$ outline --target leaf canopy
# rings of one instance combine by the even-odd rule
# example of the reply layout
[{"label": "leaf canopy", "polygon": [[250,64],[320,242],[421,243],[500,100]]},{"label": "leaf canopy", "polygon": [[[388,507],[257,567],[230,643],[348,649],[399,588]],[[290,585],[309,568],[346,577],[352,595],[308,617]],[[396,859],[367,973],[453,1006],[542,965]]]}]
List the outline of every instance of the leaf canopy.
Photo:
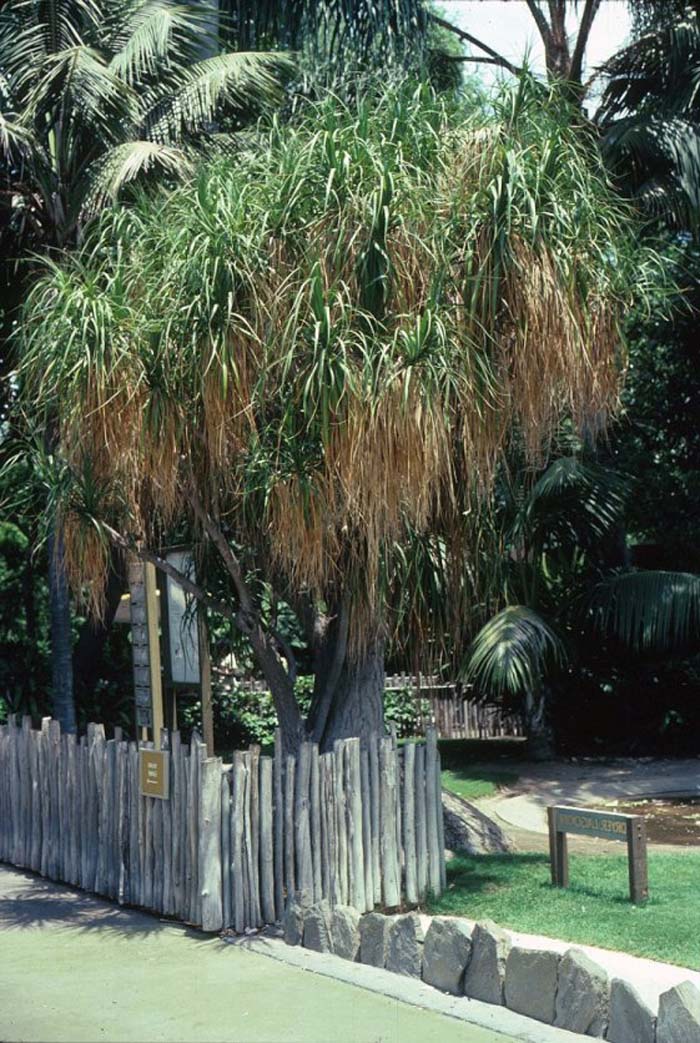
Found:
[{"label": "leaf canopy", "polygon": [[[225,159],[203,166],[183,187],[105,217],[78,257],[49,268],[28,301],[22,325],[24,401],[61,417],[61,450],[77,480],[89,470],[93,487],[107,487],[111,522],[138,539],[156,541],[199,500],[264,575],[277,577],[280,587],[329,599],[342,587],[354,595],[353,641],[359,642],[380,627],[396,549],[427,537],[457,578],[475,555],[472,520],[475,508],[489,499],[498,462],[516,438],[530,464],[541,463],[563,419],[586,431],[597,430],[615,407],[624,352],[618,325],[630,302],[657,276],[657,258],[639,243],[631,213],[612,192],[594,148],[562,113],[559,97],[548,103],[524,82],[486,109],[464,108],[421,87],[394,89],[346,103],[330,95],[291,127],[273,122],[267,137],[233,163]],[[65,515],[67,558],[82,536],[76,507]],[[98,585],[101,577],[76,566],[74,582]]]}]

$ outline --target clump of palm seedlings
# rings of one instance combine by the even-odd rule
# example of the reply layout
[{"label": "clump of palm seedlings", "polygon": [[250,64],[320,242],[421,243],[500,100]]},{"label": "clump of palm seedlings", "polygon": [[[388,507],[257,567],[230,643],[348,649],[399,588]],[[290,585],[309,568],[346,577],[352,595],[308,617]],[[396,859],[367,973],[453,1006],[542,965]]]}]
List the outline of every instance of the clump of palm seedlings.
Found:
[{"label": "clump of palm seedlings", "polygon": [[[206,166],[180,188],[106,214],[78,257],[49,265],[27,303],[23,326],[23,386],[34,414],[50,411],[60,418],[60,451],[76,481],[62,516],[68,567],[74,587],[97,606],[104,581],[104,541],[119,538],[137,550],[154,549],[186,516],[204,541],[217,547],[235,585],[237,605],[274,695],[286,649],[266,664],[264,614],[246,577],[254,570],[291,605],[321,605],[346,638],[313,708],[326,728],[341,666],[362,662],[390,625],[392,576],[421,574],[406,557],[433,540],[454,576],[475,565],[475,518],[490,496],[495,468],[515,438],[531,464],[540,464],[564,418],[588,438],[615,410],[624,357],[619,324],[633,297],[643,300],[656,258],[639,246],[632,215],[610,189],[592,141],[525,79],[487,109],[466,109],[419,86],[345,104],[331,95],[291,126],[272,124],[260,149]],[[433,625],[429,598],[416,597],[409,608],[416,634]],[[103,493],[101,510],[82,508],[80,493],[85,474]]]}]

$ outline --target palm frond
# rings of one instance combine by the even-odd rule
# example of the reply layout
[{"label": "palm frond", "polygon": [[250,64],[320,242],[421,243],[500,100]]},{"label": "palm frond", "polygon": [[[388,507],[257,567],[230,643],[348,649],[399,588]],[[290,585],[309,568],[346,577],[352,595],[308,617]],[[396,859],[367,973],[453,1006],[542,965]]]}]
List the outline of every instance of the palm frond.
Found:
[{"label": "palm frond", "polygon": [[[201,53],[209,37],[209,22],[204,11],[189,4],[176,3],[171,0],[141,0],[118,24],[119,33],[114,43],[116,51],[109,64],[110,70],[132,86],[139,81],[156,75],[163,62],[167,61],[190,62]],[[211,39],[211,46],[216,48],[216,39]]]},{"label": "palm frond", "polygon": [[626,480],[616,472],[593,463],[586,463],[576,456],[559,457],[550,464],[529,491],[515,520],[513,535],[516,539],[525,540],[530,547],[540,550],[553,547],[578,548],[586,549],[599,543],[620,523],[623,516],[627,485]]},{"label": "palm frond", "polygon": [[292,67],[289,57],[268,53],[238,52],[214,56],[181,69],[169,79],[162,82],[145,96],[144,104],[143,126],[147,136],[157,141],[172,142],[211,128],[211,124],[225,111],[245,114],[281,98],[281,75]]},{"label": "palm frond", "polygon": [[671,651],[685,648],[689,645],[696,647],[700,638],[700,576],[687,573],[656,570],[625,573],[610,578],[596,588],[591,603],[591,611],[594,623],[598,630],[620,641],[635,651]]},{"label": "palm frond", "polygon": [[504,695],[519,696],[536,689],[548,668],[563,666],[567,660],[567,650],[562,638],[544,618],[528,606],[514,605],[505,608],[485,624],[474,638],[465,672],[466,676],[481,693],[497,698]]},{"label": "palm frond", "polygon": [[123,81],[110,70],[101,54],[85,43],[49,56],[40,71],[27,100],[25,118],[39,124],[42,118],[53,121],[57,119],[62,104],[68,112],[79,113],[81,122],[107,140],[113,140],[123,135],[131,122],[135,112],[135,96]]},{"label": "palm frond", "polygon": [[107,202],[115,201],[125,186],[146,174],[158,173],[178,180],[194,171],[193,159],[185,149],[141,140],[124,142],[110,149],[88,173],[90,187],[85,197],[84,210],[86,216],[95,213]]}]

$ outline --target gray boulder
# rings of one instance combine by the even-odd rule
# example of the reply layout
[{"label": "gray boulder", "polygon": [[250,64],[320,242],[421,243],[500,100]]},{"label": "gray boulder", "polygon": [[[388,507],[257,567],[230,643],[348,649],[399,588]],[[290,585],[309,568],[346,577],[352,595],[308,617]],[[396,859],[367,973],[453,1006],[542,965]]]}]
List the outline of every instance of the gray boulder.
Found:
[{"label": "gray boulder", "polygon": [[460,921],[434,917],[426,934],[423,949],[423,981],[443,991],[457,995],[461,995],[463,977],[471,952],[471,933],[467,925]]},{"label": "gray boulder", "polygon": [[467,966],[464,981],[464,993],[471,998],[493,1004],[503,1004],[506,961],[512,945],[509,936],[493,922],[489,920],[476,924],[472,934],[472,949],[471,958]]},{"label": "gray boulder", "polygon": [[332,951],[331,940],[331,913],[329,903],[324,900],[309,907],[305,912],[304,919],[303,944],[306,948],[325,953]]},{"label": "gray boulder", "polygon": [[359,928],[360,932],[360,961],[364,964],[384,968],[386,963],[389,933],[394,918],[375,912],[371,912],[361,917]]},{"label": "gray boulder", "polygon": [[284,939],[287,944],[294,945],[302,944],[304,920],[305,912],[311,904],[306,892],[296,892],[287,899],[282,921]]},{"label": "gray boulder", "polygon": [[569,949],[559,962],[554,1024],[569,1031],[598,1038],[604,1038],[609,1012],[610,983],[606,972],[583,952],[575,949]]},{"label": "gray boulder", "polygon": [[554,1022],[559,955],[550,951],[529,949],[513,946],[509,952],[506,963],[505,998],[507,1007],[516,1012],[549,1024]]},{"label": "gray boulder", "polygon": [[657,1043],[700,1043],[700,992],[691,982],[685,981],[660,995],[656,1039]]},{"label": "gray boulder", "polygon": [[386,961],[386,968],[397,973],[421,979],[424,934],[420,918],[415,912],[394,917],[389,933]]},{"label": "gray boulder", "polygon": [[613,979],[611,986],[609,1024],[606,1038],[613,1043],[655,1043],[656,1019],[652,1011],[629,983],[620,979]]},{"label": "gray boulder", "polygon": [[498,824],[477,807],[454,794],[443,789],[442,797],[445,845],[446,849],[453,851],[466,851],[471,854],[502,852],[513,850],[512,842]]},{"label": "gray boulder", "polygon": [[333,908],[331,915],[331,931],[332,951],[345,959],[354,961],[358,958],[360,946],[360,934],[359,927],[360,915],[354,908],[340,905]]}]

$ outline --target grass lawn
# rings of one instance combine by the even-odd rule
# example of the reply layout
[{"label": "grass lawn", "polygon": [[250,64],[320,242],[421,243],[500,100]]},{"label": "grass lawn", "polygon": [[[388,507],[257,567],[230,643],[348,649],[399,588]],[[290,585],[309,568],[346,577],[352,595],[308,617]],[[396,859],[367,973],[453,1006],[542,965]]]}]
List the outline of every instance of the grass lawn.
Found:
[{"label": "grass lawn", "polygon": [[443,770],[441,774],[443,787],[468,801],[491,796],[501,787],[511,785],[517,781],[518,777],[517,771],[498,770],[478,765],[471,765],[464,768]]},{"label": "grass lawn", "polygon": [[429,912],[480,919],[490,918],[500,925],[515,930],[589,944],[700,969],[700,853],[667,854],[650,852],[648,858],[650,898],[644,906],[634,906],[628,899],[627,856],[570,855],[570,888],[566,890],[551,887],[548,856],[539,854],[459,856],[448,863],[446,893],[429,904]]},{"label": "grass lawn", "polygon": [[[444,740],[439,743],[442,766],[442,786],[467,800],[475,800],[493,795],[499,788],[513,784],[518,780],[517,763],[526,753],[526,745],[520,740]],[[479,763],[488,757],[489,764]]]}]

